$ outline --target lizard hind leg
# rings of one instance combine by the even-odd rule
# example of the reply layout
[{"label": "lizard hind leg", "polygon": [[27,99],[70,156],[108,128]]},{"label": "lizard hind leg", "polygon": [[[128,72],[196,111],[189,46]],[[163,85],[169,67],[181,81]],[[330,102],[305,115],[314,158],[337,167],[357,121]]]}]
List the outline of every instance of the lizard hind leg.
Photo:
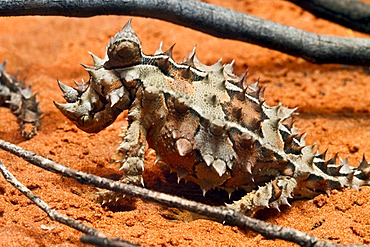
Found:
[{"label": "lizard hind leg", "polygon": [[231,204],[226,204],[227,207],[233,209],[242,213],[249,216],[254,216],[259,209],[272,207],[280,211],[279,206],[282,205],[286,205],[290,206],[288,199],[292,197],[292,193],[297,184],[295,178],[286,176],[279,176],[262,186],[260,186],[254,190],[248,193],[239,200],[235,201]]}]

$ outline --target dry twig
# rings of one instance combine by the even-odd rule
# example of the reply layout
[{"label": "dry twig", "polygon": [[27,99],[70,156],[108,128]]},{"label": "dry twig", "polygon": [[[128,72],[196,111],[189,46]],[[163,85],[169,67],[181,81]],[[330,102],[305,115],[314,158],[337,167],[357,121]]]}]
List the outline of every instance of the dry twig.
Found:
[{"label": "dry twig", "polygon": [[12,185],[28,198],[48,215],[50,219],[59,222],[86,234],[93,235],[97,235],[101,237],[105,237],[104,235],[96,230],[85,225],[69,217],[58,212],[52,208],[45,202],[37,196],[30,190],[15,178],[7,169],[4,164],[0,160],[0,170],[5,179]]},{"label": "dry twig", "polygon": [[[211,219],[231,225],[248,228],[259,233],[267,238],[276,238],[285,240],[296,243],[302,246],[341,246],[336,244],[326,242],[319,240],[315,237],[300,231],[290,228],[286,228],[268,223],[263,221],[248,217],[240,213],[225,207],[215,207],[188,200],[179,197],[166,194],[127,184],[122,183],[72,169],[64,166],[34,153],[23,149],[20,147],[0,139],[0,148],[20,157],[37,166],[52,172],[76,179],[80,183],[93,185],[93,186],[110,190],[141,198],[145,200],[155,202],[165,206],[181,208],[199,214],[204,215]],[[100,241],[97,237],[95,241]]]},{"label": "dry twig", "polygon": [[126,15],[156,18],[194,29],[217,37],[238,40],[254,44],[306,59],[311,62],[320,64],[329,63],[370,66],[370,39],[334,37],[334,36],[319,35],[294,28],[214,5],[203,2],[191,0],[184,1],[178,0],[128,0],[124,1],[116,0],[109,1],[89,0],[70,1],[66,0],[40,0],[26,1],[0,0],[0,16],[45,15],[67,16],[74,17],[87,17],[99,15]]},{"label": "dry twig", "polygon": [[0,171],[6,180],[28,198],[47,214],[51,219],[58,222],[68,226],[86,234],[82,239],[84,240],[84,243],[88,243],[93,244],[99,246],[111,246],[132,247],[139,246],[129,242],[115,239],[109,239],[102,233],[71,218],[65,215],[60,213],[51,207],[45,202],[38,197],[24,185],[15,178],[7,169],[4,164],[0,161]]}]

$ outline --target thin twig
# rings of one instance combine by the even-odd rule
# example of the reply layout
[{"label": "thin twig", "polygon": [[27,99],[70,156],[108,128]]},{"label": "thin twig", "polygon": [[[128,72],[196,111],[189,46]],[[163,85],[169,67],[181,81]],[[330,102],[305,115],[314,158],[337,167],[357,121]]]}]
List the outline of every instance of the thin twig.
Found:
[{"label": "thin twig", "polygon": [[0,170],[6,180],[17,189],[34,203],[48,215],[50,219],[59,222],[86,234],[102,237],[104,238],[105,236],[104,234],[96,230],[77,221],[65,215],[60,213],[51,207],[37,196],[30,190],[16,179],[7,169],[4,164],[0,160]]},{"label": "thin twig", "polygon": [[2,140],[0,140],[0,148],[18,156],[37,166],[52,172],[60,174],[64,176],[73,178],[81,183],[93,185],[97,187],[123,193],[132,196],[139,197],[148,201],[152,201],[167,206],[180,208],[206,216],[211,219],[231,225],[248,228],[259,233],[267,238],[276,238],[285,240],[296,243],[302,246],[341,246],[336,244],[322,241],[313,236],[291,228],[286,228],[268,223],[263,221],[248,217],[240,213],[225,207],[215,207],[188,200],[179,197],[166,194],[131,185],[125,184],[119,182],[89,174],[69,168],[29,151],[25,150],[20,147]]},{"label": "thin twig", "polygon": [[77,1],[61,0],[42,0],[24,1],[2,0],[0,6],[0,16],[45,15],[80,17],[87,17],[99,15],[122,15],[139,16],[155,18],[191,28],[217,37],[238,40],[262,46],[305,59],[314,63],[329,63],[370,66],[370,39],[334,37],[334,36],[319,35],[294,28],[214,5],[199,1],[189,0],[185,1],[179,0],[113,0],[109,1],[93,0],[81,0]]},{"label": "thin twig", "polygon": [[362,32],[370,34],[370,5],[363,2],[358,1],[354,0],[310,0],[288,0],[291,2],[310,12],[318,17],[331,21],[352,29]]},{"label": "thin twig", "polygon": [[81,237],[81,241],[85,241],[83,242],[86,243],[98,246],[115,247],[135,247],[140,246],[132,243],[125,240],[121,240],[108,238],[102,233],[95,229],[85,225],[65,215],[60,213],[52,208],[45,202],[38,197],[31,191],[14,177],[14,175],[6,168],[4,164],[0,161],[0,171],[3,175],[6,180],[28,198],[47,214],[51,219],[58,222],[75,229],[81,232],[86,234]]}]

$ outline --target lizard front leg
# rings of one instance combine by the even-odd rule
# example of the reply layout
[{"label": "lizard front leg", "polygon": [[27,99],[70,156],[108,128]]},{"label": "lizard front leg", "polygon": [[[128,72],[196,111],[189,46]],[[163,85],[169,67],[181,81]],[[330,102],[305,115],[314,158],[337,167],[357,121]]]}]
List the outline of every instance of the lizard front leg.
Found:
[{"label": "lizard front leg", "polygon": [[125,174],[120,180],[121,182],[133,184],[137,185],[144,184],[142,177],[142,173],[144,169],[144,159],[148,146],[146,138],[147,134],[147,130],[143,124],[143,120],[141,102],[141,94],[137,93],[139,94],[134,101],[132,106],[129,111],[128,116],[129,125],[122,135],[123,136],[123,140],[118,148],[118,154],[120,158],[116,161],[121,164],[120,170],[123,170]]},{"label": "lizard front leg", "polygon": [[[120,181],[120,182],[137,185],[145,185],[141,174],[144,170],[144,163],[145,153],[148,149],[148,145],[146,140],[147,130],[143,123],[142,109],[141,104],[142,94],[138,91],[137,96],[129,110],[128,117],[128,126],[126,129],[121,135],[123,139],[117,150],[118,150],[117,156],[115,157],[115,161],[120,164],[120,170],[124,170],[124,174]],[[99,197],[97,199],[98,201],[107,206],[124,206],[132,209],[136,200],[133,198],[124,194],[105,190],[100,190],[98,193]]]}]

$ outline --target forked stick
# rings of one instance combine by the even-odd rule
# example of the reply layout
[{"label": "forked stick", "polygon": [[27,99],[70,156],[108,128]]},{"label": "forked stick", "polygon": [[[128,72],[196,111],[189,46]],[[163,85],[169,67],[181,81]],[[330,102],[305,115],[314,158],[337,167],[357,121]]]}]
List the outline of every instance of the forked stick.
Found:
[{"label": "forked stick", "polygon": [[[256,219],[248,217],[231,209],[224,207],[215,207],[192,201],[178,197],[150,190],[136,186],[122,183],[72,169],[55,162],[29,151],[25,150],[20,147],[0,139],[0,148],[9,152],[37,166],[52,172],[76,179],[78,182],[92,185],[96,187],[123,193],[132,196],[139,197],[148,201],[152,201],[167,206],[181,208],[199,214],[204,215],[211,219],[231,225],[235,225],[241,227],[245,227],[257,232],[267,238],[275,239],[276,238],[296,243],[302,246],[323,246],[327,247],[334,246],[345,246],[322,241],[313,236],[291,228],[286,228]],[[96,236],[96,241],[99,241],[100,237]],[[350,245],[353,246],[365,246],[363,245]],[[2,165],[2,169],[6,168]]]}]

